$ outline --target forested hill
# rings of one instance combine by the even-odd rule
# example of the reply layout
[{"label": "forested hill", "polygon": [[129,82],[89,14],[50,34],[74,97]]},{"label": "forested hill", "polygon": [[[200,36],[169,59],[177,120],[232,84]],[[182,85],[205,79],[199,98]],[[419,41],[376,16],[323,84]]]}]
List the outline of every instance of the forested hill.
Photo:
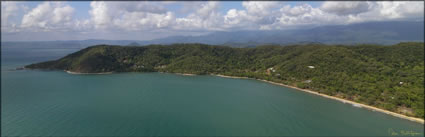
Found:
[{"label": "forested hill", "polygon": [[253,48],[234,48],[223,46],[214,46],[198,44],[176,44],[169,46],[153,45],[141,47],[100,45],[89,47],[57,60],[28,65],[26,68],[35,69],[54,69],[85,73],[114,72],[161,72],[207,74],[220,74],[234,76],[242,76],[272,81],[309,89],[326,94],[340,97],[371,105],[411,116],[424,118],[424,43],[414,43],[402,43],[391,46],[366,45],[350,46],[311,45],[289,46],[261,46]]}]

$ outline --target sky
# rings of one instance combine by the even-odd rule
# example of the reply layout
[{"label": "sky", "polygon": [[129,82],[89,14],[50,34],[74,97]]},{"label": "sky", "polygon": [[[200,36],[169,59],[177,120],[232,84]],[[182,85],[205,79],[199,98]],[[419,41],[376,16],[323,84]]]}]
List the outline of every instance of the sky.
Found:
[{"label": "sky", "polygon": [[2,41],[36,41],[69,40],[101,39],[112,40],[148,40],[172,36],[202,35],[217,31],[264,30],[280,30],[327,25],[340,25],[356,23],[379,21],[424,21],[424,1],[399,1],[395,2],[385,1],[317,1],[313,2],[305,1],[300,2],[292,1],[198,1],[193,2],[157,1],[135,1],[119,2],[111,1],[45,2],[27,2],[1,1],[1,29]]}]

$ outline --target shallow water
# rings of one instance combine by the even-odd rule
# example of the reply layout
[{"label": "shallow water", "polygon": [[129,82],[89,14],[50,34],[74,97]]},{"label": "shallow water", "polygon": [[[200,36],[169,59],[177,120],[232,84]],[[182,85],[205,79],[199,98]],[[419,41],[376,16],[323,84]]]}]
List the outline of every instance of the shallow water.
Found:
[{"label": "shallow water", "polygon": [[315,135],[338,136],[356,135],[365,136],[386,136],[403,131],[411,131],[420,135],[424,136],[424,125],[381,113],[368,110],[292,89],[254,80],[242,79],[233,79],[210,76],[185,76],[162,73],[123,73],[103,75],[74,75],[59,71],[42,71],[30,70],[12,71],[11,69],[31,63],[58,58],[79,49],[44,49],[34,50],[16,49],[10,50],[2,48],[2,74],[1,78],[2,101],[2,136],[158,136],[276,136],[297,135],[304,136]]}]

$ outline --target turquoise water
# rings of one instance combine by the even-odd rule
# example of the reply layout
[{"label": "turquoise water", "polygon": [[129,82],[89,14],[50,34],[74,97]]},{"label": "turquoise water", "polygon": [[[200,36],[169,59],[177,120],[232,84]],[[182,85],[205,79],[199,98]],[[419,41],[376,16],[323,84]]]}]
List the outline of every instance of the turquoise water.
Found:
[{"label": "turquoise water", "polygon": [[32,50],[2,49],[2,74],[1,78],[2,101],[1,119],[2,136],[148,136],[285,136],[289,135],[310,136],[314,135],[335,136],[346,136],[350,135],[365,136],[388,136],[392,133],[398,133],[402,131],[409,131],[424,135],[424,125],[383,114],[375,112],[292,89],[253,80],[224,78],[212,76],[184,76],[172,74],[156,73],[125,73],[102,75],[74,75],[59,71],[47,71],[29,70],[13,71],[12,68],[35,62],[58,58],[79,49],[44,49]]}]

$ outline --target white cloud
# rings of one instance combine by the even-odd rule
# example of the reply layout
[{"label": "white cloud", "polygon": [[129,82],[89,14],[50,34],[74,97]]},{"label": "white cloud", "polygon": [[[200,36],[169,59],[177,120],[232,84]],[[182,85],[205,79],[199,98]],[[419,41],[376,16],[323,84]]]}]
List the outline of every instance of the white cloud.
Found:
[{"label": "white cloud", "polygon": [[379,4],[378,8],[380,9],[381,17],[384,16],[389,16],[389,18],[400,18],[419,17],[423,17],[424,13],[424,3],[423,1],[409,2],[405,1],[407,2],[377,2],[378,6]]},{"label": "white cloud", "polygon": [[8,22],[8,18],[12,16],[16,16],[16,12],[19,10],[17,5],[16,2],[1,1],[1,14],[2,12],[1,21],[2,25],[6,25]]},{"label": "white cloud", "polygon": [[71,17],[74,11],[74,8],[73,8],[69,6],[66,6],[62,7],[54,8],[53,12],[52,23],[55,24],[63,22],[66,22],[71,21],[72,18]]},{"label": "white cloud", "polygon": [[90,5],[92,9],[89,12],[89,13],[91,16],[91,20],[92,20],[95,27],[96,28],[105,28],[111,23],[112,19],[111,13],[105,2],[101,2],[95,1],[93,2],[91,2]]},{"label": "white cloud", "polygon": [[29,8],[28,7],[24,5],[21,4],[21,2],[5,1],[1,1],[1,31],[4,32],[18,32],[20,29],[18,25],[16,20],[20,19],[19,18],[19,14],[23,14],[21,13]]},{"label": "white cloud", "polygon": [[61,3],[55,3],[51,4],[50,2],[44,2],[33,9],[23,16],[21,24],[21,27],[26,29],[47,31],[55,29],[71,29],[72,22],[72,17],[74,12],[74,8],[70,7],[69,5],[65,5]]},{"label": "white cloud", "polygon": [[93,24],[95,29],[111,29],[118,28],[126,30],[145,30],[163,28],[167,27],[173,23],[175,17],[173,13],[168,11],[158,3],[140,2],[135,3],[133,2],[91,2],[90,6],[93,8],[89,12],[91,16],[91,21]]},{"label": "white cloud", "polygon": [[280,5],[278,4],[263,3],[258,5],[259,2],[246,2],[242,4],[245,8],[245,10],[240,10],[232,9],[228,11],[226,15],[224,15],[224,22],[228,27],[250,29],[254,28],[257,29],[281,29],[297,27],[302,27],[308,25],[312,26],[325,25],[347,24],[359,22],[377,21],[396,20],[403,20],[411,18],[418,18],[423,20],[424,13],[423,12],[423,2],[324,2],[320,7],[312,7],[311,5],[307,4],[293,6],[287,5],[282,6],[278,9],[274,9],[275,5]]},{"label": "white cloud", "polygon": [[249,29],[258,29],[271,24],[275,23],[279,14],[278,8],[282,6],[282,2],[278,2],[266,1],[262,2],[258,1],[249,1],[247,2],[242,2],[242,6],[246,9],[242,10],[230,9],[224,17],[224,23],[226,28]]},{"label": "white cloud", "polygon": [[250,14],[256,16],[260,16],[269,15],[274,8],[281,6],[281,3],[272,1],[244,1],[243,3],[242,1],[242,6],[245,7],[246,11]]},{"label": "white cloud", "polygon": [[74,31],[78,31],[83,33],[87,33],[89,31],[93,30],[93,24],[90,19],[85,19],[81,20],[75,20]]},{"label": "white cloud", "polygon": [[174,17],[173,13],[169,12],[165,14],[155,14],[143,12],[130,12],[124,14],[119,18],[113,19],[115,20],[111,23],[115,25],[117,25],[116,26],[126,30],[143,30],[158,29],[168,27],[171,23],[173,21]]},{"label": "white cloud", "polygon": [[348,22],[351,23],[358,22],[379,21],[401,20],[417,20],[415,19],[423,20],[424,18],[424,2],[409,2],[405,1],[407,2],[376,2],[370,3],[372,9],[367,12],[362,13],[355,15],[350,15],[349,18]]},{"label": "white cloud", "polygon": [[365,12],[369,11],[371,8],[371,4],[370,2],[358,1],[357,2],[347,1],[338,2],[332,1],[326,1],[328,2],[325,2],[321,5],[320,9],[326,12],[327,12],[343,16],[348,15],[354,15]]},{"label": "white cloud", "polygon": [[131,2],[116,2],[108,3],[111,8],[118,10],[123,10],[129,12],[145,12],[150,13],[161,14],[166,13],[167,9],[164,8],[161,3],[156,3],[144,1],[142,1],[137,3]]},{"label": "white cloud", "polygon": [[210,1],[211,2],[206,2],[201,4],[199,9],[195,10],[194,13],[189,14],[187,17],[180,18],[176,18],[176,25],[172,28],[179,30],[220,30],[223,28],[221,27],[223,20],[223,16],[218,12],[219,4],[220,3],[216,2]]},{"label": "white cloud", "polygon": [[292,7],[288,7],[286,6],[280,9],[282,16],[280,16],[280,23],[283,25],[312,24],[312,25],[333,24],[339,24],[343,23],[346,19],[346,18],[331,14],[325,12],[318,8],[314,8],[310,5],[304,4],[305,5],[301,5]]},{"label": "white cloud", "polygon": [[202,8],[198,8],[200,9],[196,11],[197,15],[207,18],[207,17],[212,16],[210,15],[216,13],[216,11],[218,8],[218,2],[207,2],[209,3],[202,4],[201,7]]},{"label": "white cloud", "polygon": [[[249,21],[259,25],[265,25],[274,23],[276,20],[276,11],[282,4],[281,2],[265,1],[266,2],[254,1],[251,1],[247,2],[242,2],[243,7],[245,7],[246,11],[246,13],[245,18]],[[244,12],[238,12],[243,14],[240,15],[244,15]]]},{"label": "white cloud", "polygon": [[178,12],[180,12],[186,14],[195,12],[206,2],[198,1],[194,1],[190,2],[178,2],[176,3],[181,4],[182,7],[181,8]]},{"label": "white cloud", "polygon": [[224,17],[224,20],[226,24],[232,25],[236,25],[242,23],[242,21],[246,20],[246,19],[248,15],[246,12],[247,11],[241,10],[239,11],[235,9],[230,9]]},{"label": "white cloud", "polygon": [[280,9],[281,12],[289,16],[298,16],[306,14],[311,12],[312,11],[312,7],[310,5],[304,4],[301,6],[296,6],[292,8],[290,7],[292,6],[287,5]]},{"label": "white cloud", "polygon": [[[192,3],[186,2],[112,2],[96,1],[90,2],[90,11],[83,11],[89,13],[89,18],[74,18],[75,9],[66,3],[56,2],[44,2],[31,9],[24,4],[13,2],[2,2],[1,11],[1,28],[2,32],[33,31],[44,31],[48,32],[69,31],[80,33],[114,32],[118,31],[123,32],[134,32],[146,33],[154,31],[161,32],[190,32],[208,32],[214,30],[264,30],[281,29],[311,26],[326,25],[345,24],[361,22],[399,20],[424,20],[424,1],[419,1],[413,2],[409,1],[399,2],[334,2],[327,1],[318,6],[312,6],[307,3],[299,5],[289,5],[284,2],[262,1],[247,1],[241,2],[242,9],[233,8],[226,11],[222,10],[221,6],[227,2],[217,2],[213,1]],[[172,4],[183,4],[181,11],[185,14],[179,14],[179,9],[166,9]]]}]

